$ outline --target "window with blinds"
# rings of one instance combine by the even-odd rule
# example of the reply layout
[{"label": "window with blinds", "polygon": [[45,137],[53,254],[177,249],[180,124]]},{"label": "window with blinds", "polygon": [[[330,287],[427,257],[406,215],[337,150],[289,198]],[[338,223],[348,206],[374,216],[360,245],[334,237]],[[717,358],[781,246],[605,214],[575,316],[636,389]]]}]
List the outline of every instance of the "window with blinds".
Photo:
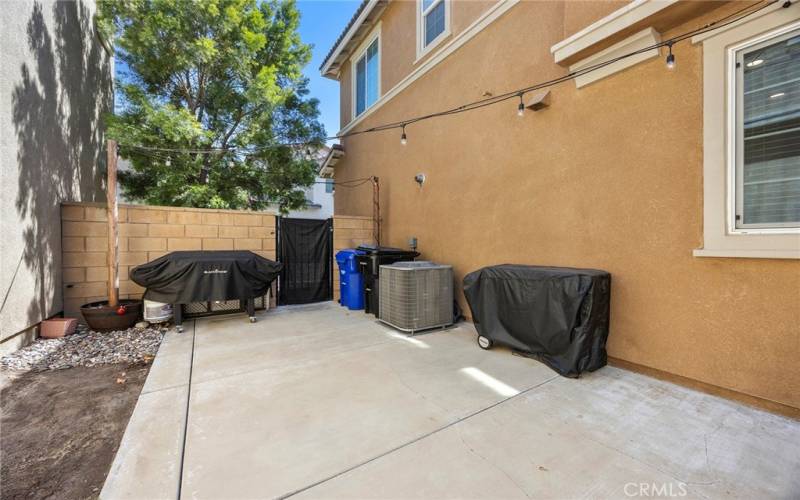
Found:
[{"label": "window with blinds", "polygon": [[736,52],[735,167],[735,187],[736,205],[735,224],[737,228],[787,228],[800,227],[800,28],[743,49]]}]

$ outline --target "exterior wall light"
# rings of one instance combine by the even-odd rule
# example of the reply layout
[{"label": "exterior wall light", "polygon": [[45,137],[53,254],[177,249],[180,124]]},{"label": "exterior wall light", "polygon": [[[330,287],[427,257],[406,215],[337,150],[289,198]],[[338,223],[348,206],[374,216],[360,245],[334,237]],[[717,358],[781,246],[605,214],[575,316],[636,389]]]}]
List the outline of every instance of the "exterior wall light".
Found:
[{"label": "exterior wall light", "polygon": [[417,182],[421,188],[426,179],[426,177],[424,173],[419,173],[421,174],[417,174],[414,178],[415,182]]},{"label": "exterior wall light", "polygon": [[538,111],[543,109],[549,107],[550,103],[550,97],[551,93],[550,90],[548,90],[541,92],[534,95],[532,97],[525,106],[533,111]]}]

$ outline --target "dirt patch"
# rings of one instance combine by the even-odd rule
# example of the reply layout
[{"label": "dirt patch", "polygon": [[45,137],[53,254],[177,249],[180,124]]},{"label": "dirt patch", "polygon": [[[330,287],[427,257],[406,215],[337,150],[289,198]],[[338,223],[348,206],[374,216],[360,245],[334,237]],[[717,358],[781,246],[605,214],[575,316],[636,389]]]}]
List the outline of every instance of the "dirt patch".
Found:
[{"label": "dirt patch", "polygon": [[8,372],[2,373],[3,380],[0,443],[2,458],[0,469],[1,495],[3,499],[24,498],[96,498],[100,492],[125,429],[149,370],[149,364],[118,364],[90,367],[78,367],[55,371],[29,372],[9,378]]}]

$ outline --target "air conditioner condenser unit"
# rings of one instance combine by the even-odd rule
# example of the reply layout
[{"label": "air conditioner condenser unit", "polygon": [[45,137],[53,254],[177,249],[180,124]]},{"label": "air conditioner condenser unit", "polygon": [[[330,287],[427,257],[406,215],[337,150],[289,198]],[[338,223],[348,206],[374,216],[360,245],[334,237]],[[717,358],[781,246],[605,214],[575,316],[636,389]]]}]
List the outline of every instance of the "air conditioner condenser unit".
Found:
[{"label": "air conditioner condenser unit", "polygon": [[453,273],[452,266],[422,261],[402,262],[380,266],[379,295],[379,320],[402,331],[413,333],[422,330],[450,326],[453,322]]}]

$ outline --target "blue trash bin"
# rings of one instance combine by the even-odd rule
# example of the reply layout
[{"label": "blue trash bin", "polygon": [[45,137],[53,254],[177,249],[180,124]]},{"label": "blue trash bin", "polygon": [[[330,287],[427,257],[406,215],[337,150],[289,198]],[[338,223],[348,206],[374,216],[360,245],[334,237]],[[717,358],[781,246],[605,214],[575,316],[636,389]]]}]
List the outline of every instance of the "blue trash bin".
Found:
[{"label": "blue trash bin", "polygon": [[340,302],[342,306],[346,306],[351,310],[360,310],[364,309],[364,296],[362,280],[362,276],[359,271],[356,255],[363,255],[365,252],[353,249],[344,249],[336,253],[336,260],[339,268],[340,288]]}]

